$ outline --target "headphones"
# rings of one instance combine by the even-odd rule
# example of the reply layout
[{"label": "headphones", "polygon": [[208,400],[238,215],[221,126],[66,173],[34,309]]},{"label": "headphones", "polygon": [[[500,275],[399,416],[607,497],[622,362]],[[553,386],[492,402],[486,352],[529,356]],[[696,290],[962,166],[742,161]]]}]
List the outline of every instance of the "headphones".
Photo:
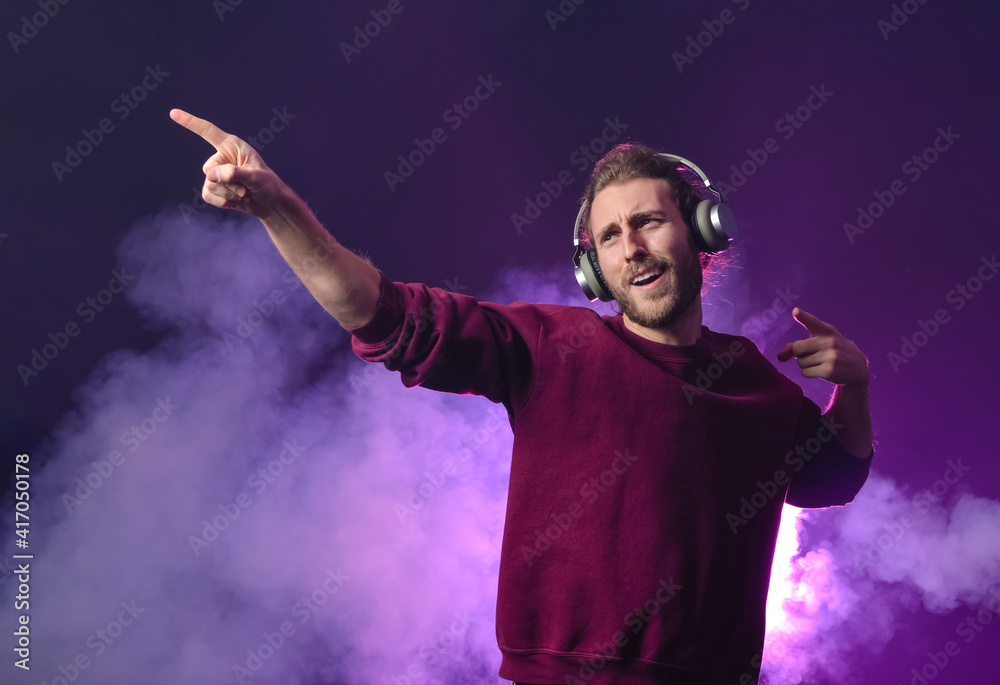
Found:
[{"label": "headphones", "polygon": [[[738,230],[734,214],[725,202],[724,198],[707,177],[695,164],[681,157],[664,153],[658,155],[681,165],[677,170],[683,173],[686,169],[695,173],[704,185],[706,190],[716,199],[702,199],[685,219],[692,232],[696,244],[701,252],[716,253],[727,249],[731,240],[737,236]],[[584,202],[579,211],[574,226],[573,241],[575,249],[573,261],[577,282],[590,301],[599,300],[606,302],[614,299],[605,281],[598,262],[597,250],[593,247],[585,252],[580,243],[581,222],[588,205]]]}]

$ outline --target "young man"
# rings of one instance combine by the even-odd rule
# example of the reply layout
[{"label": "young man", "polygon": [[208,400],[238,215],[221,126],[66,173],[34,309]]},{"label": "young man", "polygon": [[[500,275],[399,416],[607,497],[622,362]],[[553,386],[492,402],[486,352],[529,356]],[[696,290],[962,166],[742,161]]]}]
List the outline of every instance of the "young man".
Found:
[{"label": "young man", "polygon": [[[499,305],[421,285],[396,283],[339,244],[246,143],[183,111],[172,110],[172,118],[213,144],[218,151],[206,163],[205,199],[216,206],[241,210],[260,218],[281,253],[323,307],[351,332],[355,353],[401,373],[404,385],[483,395],[508,408],[514,439],[498,593],[497,636],[503,659],[499,676],[522,683],[717,684],[755,681],[760,666],[766,593],[782,503],[819,507],[849,503],[867,477],[872,451],[865,357],[833,327],[798,309],[793,312],[810,336],[785,346],[778,359],[796,357],[804,376],[825,378],[837,386],[825,416],[745,338],[717,333],[702,326],[700,259],[685,216],[693,191],[652,149],[620,145],[598,164],[588,186],[586,231],[607,285],[623,313],[603,318],[588,308],[522,303]],[[311,270],[301,266],[322,252],[328,257]]]}]

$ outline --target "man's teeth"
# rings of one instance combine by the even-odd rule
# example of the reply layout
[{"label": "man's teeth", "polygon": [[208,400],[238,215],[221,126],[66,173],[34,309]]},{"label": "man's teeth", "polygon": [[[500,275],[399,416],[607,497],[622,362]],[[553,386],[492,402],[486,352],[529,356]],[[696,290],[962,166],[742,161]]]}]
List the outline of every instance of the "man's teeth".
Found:
[{"label": "man's teeth", "polygon": [[632,281],[632,284],[636,286],[641,286],[650,283],[658,278],[663,272],[654,272],[656,273],[647,274],[639,278]]}]

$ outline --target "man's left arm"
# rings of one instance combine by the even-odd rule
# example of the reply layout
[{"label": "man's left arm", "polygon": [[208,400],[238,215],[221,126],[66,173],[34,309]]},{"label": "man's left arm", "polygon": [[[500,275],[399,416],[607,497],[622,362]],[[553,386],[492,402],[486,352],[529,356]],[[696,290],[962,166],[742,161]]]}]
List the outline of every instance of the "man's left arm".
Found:
[{"label": "man's left arm", "polygon": [[836,434],[836,439],[845,450],[857,458],[866,459],[872,455],[872,426],[868,395],[869,375],[867,359],[855,344],[840,334],[835,327],[796,307],[792,312],[793,316],[810,333],[808,338],[786,344],[777,357],[779,361],[787,361],[795,356],[804,377],[824,379],[836,385],[824,416],[831,422],[840,427]]}]

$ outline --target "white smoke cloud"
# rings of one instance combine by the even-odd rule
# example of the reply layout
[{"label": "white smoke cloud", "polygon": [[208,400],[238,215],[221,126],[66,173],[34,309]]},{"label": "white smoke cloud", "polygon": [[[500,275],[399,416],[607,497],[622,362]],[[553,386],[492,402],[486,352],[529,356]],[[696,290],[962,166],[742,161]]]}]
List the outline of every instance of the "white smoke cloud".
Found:
[{"label": "white smoke cloud", "polygon": [[[971,495],[965,477],[972,469],[959,458],[942,463],[942,477],[925,490],[910,495],[891,479],[874,472],[853,502],[846,507],[810,512],[786,506],[781,529],[786,542],[797,530],[799,539],[777,552],[773,567],[763,674],[770,685],[788,685],[812,682],[821,677],[838,682],[852,682],[851,657],[860,652],[877,653],[919,610],[943,614],[964,606],[980,609],[1000,597],[1000,502]],[[817,538],[813,543],[798,544],[809,537]]]}]

